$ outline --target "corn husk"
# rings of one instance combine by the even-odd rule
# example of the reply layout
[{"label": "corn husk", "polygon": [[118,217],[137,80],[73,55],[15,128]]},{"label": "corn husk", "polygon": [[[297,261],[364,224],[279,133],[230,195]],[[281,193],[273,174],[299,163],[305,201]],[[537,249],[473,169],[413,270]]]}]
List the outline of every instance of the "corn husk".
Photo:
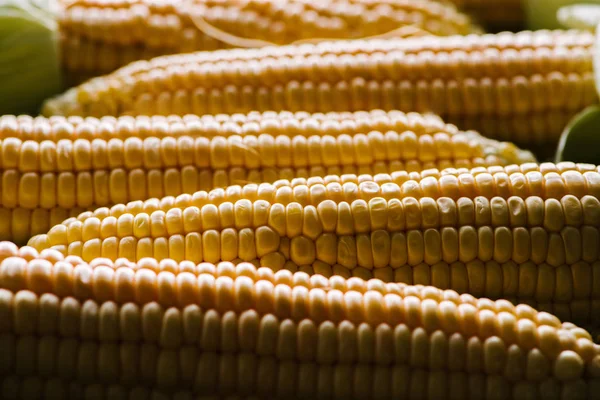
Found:
[{"label": "corn husk", "polygon": [[57,25],[54,11],[56,4],[53,0],[0,0],[0,114],[11,114],[36,113],[42,101],[46,98],[58,93],[62,90],[57,37]]}]

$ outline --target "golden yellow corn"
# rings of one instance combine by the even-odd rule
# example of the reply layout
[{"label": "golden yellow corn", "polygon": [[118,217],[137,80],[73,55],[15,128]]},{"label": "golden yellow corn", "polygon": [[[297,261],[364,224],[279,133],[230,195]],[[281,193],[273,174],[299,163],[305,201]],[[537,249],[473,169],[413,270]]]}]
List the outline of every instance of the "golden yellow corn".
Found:
[{"label": "golden yellow corn", "polygon": [[483,168],[472,171],[426,171],[422,174],[398,173],[378,176],[376,181],[353,176],[316,178],[224,189],[144,202],[140,201],[85,213],[54,227],[47,234],[33,237],[28,244],[40,250],[53,248],[66,255],[77,255],[89,262],[97,258],[139,260],[147,257],[195,262],[253,262],[274,270],[287,269],[328,276],[336,275],[435,286],[486,297],[516,299],[553,311],[562,318],[587,323],[594,315],[592,300],[600,299],[600,174],[595,166],[567,164],[549,164]]},{"label": "golden yellow corn", "polygon": [[[594,345],[588,332],[550,314],[504,300],[493,301],[426,286],[411,286],[335,276],[330,278],[259,268],[247,263],[198,264],[146,259],[135,264],[98,259],[88,265],[76,256],[64,257],[51,249],[38,254],[34,249],[2,242],[0,269],[0,343],[4,389],[24,386],[20,381],[35,383],[30,393],[41,393],[45,390],[86,390],[92,395],[108,396],[106,391],[122,393],[117,385],[133,388],[143,384],[148,392],[158,390],[168,396],[182,390],[186,395],[231,395],[288,398],[313,398],[323,396],[342,399],[380,398],[441,399],[547,398],[552,392],[565,399],[594,399],[600,381],[600,347]],[[76,386],[60,385],[56,378]]]},{"label": "golden yellow corn", "polygon": [[[62,9],[58,12],[63,66],[72,81],[109,72],[132,61],[163,55],[236,46],[251,46],[260,41],[276,44],[286,44],[301,40],[324,39],[349,39],[385,34],[407,26],[436,35],[467,34],[475,30],[466,16],[457,11],[453,5],[431,0],[395,0],[383,2],[336,0],[295,0],[275,1],[253,0],[203,0],[181,1],[121,0],[108,2],[97,0],[62,0]],[[227,35],[210,33],[200,22],[200,17],[207,24],[222,31]]]},{"label": "golden yellow corn", "polygon": [[241,135],[266,133],[274,135],[299,136],[339,136],[343,134],[351,135],[378,130],[414,131],[418,134],[459,133],[458,127],[446,123],[438,116],[431,114],[407,113],[396,111],[368,110],[370,111],[314,113],[281,111],[251,112],[247,114],[190,115],[180,116],[173,115],[166,117],[157,115],[132,117],[124,116],[119,118],[104,116],[100,118],[88,117],[84,118],[73,116],[67,118],[59,116],[33,118],[26,115],[15,116],[9,115],[0,116],[0,139],[17,137],[22,140],[51,141],[85,139],[89,140],[98,139],[110,140],[114,138],[124,140],[131,137],[145,138],[152,137],[162,138],[184,136],[205,137]]},{"label": "golden yellow corn", "polygon": [[476,129],[488,136],[525,144],[555,144],[565,124],[575,113],[597,100],[592,69],[593,33],[578,31],[539,31],[480,36],[386,40],[331,42],[314,45],[271,47],[255,50],[234,50],[211,53],[204,52],[158,58],[145,62],[134,63],[110,75],[91,80],[45,103],[45,115],[169,115],[234,113],[255,110],[282,110],[319,112],[373,109],[398,109],[402,111],[432,111],[463,128]]},{"label": "golden yellow corn", "polygon": [[100,118],[39,118],[7,116],[0,117],[0,218],[5,221],[0,228],[0,238],[23,243],[33,235],[47,231],[50,227],[85,210],[137,200],[170,196],[249,182],[272,182],[279,179],[349,173],[388,173],[398,170],[418,171],[422,169],[522,163],[533,160],[532,155],[511,145],[487,139],[472,131],[464,132],[434,116],[395,112],[373,111],[369,112],[314,114],[272,113],[206,117]]}]

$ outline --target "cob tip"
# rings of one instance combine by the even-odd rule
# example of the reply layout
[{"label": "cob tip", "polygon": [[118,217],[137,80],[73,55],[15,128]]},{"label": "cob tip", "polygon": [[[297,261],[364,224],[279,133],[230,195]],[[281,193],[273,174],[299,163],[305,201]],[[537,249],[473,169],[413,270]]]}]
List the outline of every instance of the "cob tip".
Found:
[{"label": "cob tip", "polygon": [[0,114],[36,113],[43,100],[48,97],[60,93],[62,87],[59,61],[57,12],[58,4],[56,0],[0,0],[0,83]]}]

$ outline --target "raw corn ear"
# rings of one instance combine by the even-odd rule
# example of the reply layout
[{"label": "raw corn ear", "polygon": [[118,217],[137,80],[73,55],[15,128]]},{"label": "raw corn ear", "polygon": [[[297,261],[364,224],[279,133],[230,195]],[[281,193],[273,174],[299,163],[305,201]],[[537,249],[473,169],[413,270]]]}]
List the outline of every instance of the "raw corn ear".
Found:
[{"label": "raw corn ear", "polygon": [[472,131],[464,132],[434,116],[378,110],[368,112],[315,114],[301,113],[251,113],[247,115],[196,117],[83,118],[0,116],[0,176],[2,188],[0,199],[0,216],[5,222],[0,229],[0,238],[22,243],[69,217],[89,209],[151,198],[158,198],[237,184],[271,182],[281,179],[349,173],[364,174],[390,173],[397,170],[418,171],[431,168],[464,167],[503,165],[533,161],[533,156],[509,143],[503,143],[488,139]]},{"label": "raw corn ear", "polygon": [[375,180],[349,176],[279,182],[273,185],[250,185],[144,202],[137,202],[85,213],[51,229],[48,234],[33,237],[28,244],[39,250],[52,249],[90,261],[97,258],[139,260],[147,258],[216,263],[220,261],[253,262],[274,270],[286,269],[328,276],[336,275],[435,286],[495,299],[506,298],[532,304],[555,313],[561,318],[587,324],[598,322],[600,293],[595,283],[600,274],[600,175],[596,167],[565,163],[482,168],[471,171],[426,171],[421,174],[396,173],[388,176],[378,175]]},{"label": "raw corn ear", "polygon": [[562,129],[571,117],[586,106],[597,102],[592,63],[594,34],[583,31],[541,31],[435,38],[424,37],[401,40],[383,40],[330,42],[313,45],[271,47],[255,50],[232,50],[212,53],[202,52],[154,59],[148,62],[134,63],[110,75],[93,79],[46,102],[44,110],[45,115],[174,115],[248,112],[252,110],[331,111],[350,111],[375,108],[433,112],[465,129],[475,129],[489,137],[530,145],[556,145]]},{"label": "raw corn ear", "polygon": [[[566,398],[593,398],[600,373],[600,348],[592,342],[589,333],[548,313],[504,300],[493,301],[427,286],[384,283],[379,280],[317,276],[258,268],[248,263],[192,264],[146,259],[135,264],[98,259],[89,265],[76,257],[63,258],[57,251],[37,252],[5,243],[1,244],[0,305],[5,317],[2,321],[0,345],[5,355],[2,366],[9,385],[20,387],[20,379],[40,384],[57,377],[102,397],[104,392],[93,383],[103,383],[105,390],[119,390],[119,383],[133,387],[142,384],[150,391],[234,395],[311,398],[327,390],[331,399],[378,398],[439,399],[442,393],[450,398],[503,398],[552,393],[561,393]],[[40,349],[34,356],[31,348]]]},{"label": "raw corn ear", "polygon": [[158,0],[2,0],[0,4],[0,74],[3,84],[0,90],[0,115],[14,113],[37,113],[44,99],[85,80],[114,70],[135,61],[163,55],[237,47],[253,47],[328,40],[339,40],[372,37],[404,37],[418,35],[448,35],[481,32],[480,28],[471,24],[470,18],[458,11],[453,4],[432,0],[392,0],[383,2],[344,0]]},{"label": "raw corn ear", "polygon": [[210,1],[201,0],[160,2],[145,0],[104,2],[96,0],[63,1],[66,7],[58,14],[64,52],[63,63],[69,75],[92,76],[108,72],[136,60],[166,54],[183,53],[200,50],[215,50],[227,47],[260,46],[266,44],[281,45],[303,40],[352,39],[394,33],[402,34],[401,27],[412,27],[425,33],[436,35],[466,34],[477,31],[468,18],[452,5],[432,0],[394,0],[382,2],[337,0],[290,0],[280,1],[240,0]]}]

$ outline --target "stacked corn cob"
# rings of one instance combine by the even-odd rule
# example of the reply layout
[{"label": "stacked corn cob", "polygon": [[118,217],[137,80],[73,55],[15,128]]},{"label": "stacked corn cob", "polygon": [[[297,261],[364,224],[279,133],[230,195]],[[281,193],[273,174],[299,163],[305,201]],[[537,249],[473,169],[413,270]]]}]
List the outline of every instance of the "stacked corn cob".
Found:
[{"label": "stacked corn cob", "polygon": [[400,170],[417,171],[430,168],[489,166],[533,161],[533,156],[509,144],[486,139],[474,132],[462,132],[437,117],[374,110],[369,112],[314,114],[288,112],[209,117],[95,118],[41,118],[0,116],[0,144],[2,185],[0,211],[4,222],[0,229],[0,238],[23,243],[33,235],[47,231],[50,227],[85,210],[138,200],[188,193],[236,184],[270,182],[282,179],[350,173],[372,175]]},{"label": "stacked corn cob", "polygon": [[[1,216],[5,220],[0,237],[23,243],[33,234],[28,247],[0,241],[0,398],[153,399],[231,398],[442,399],[600,398],[600,350],[587,331],[558,318],[596,327],[600,324],[600,167],[574,163],[537,164],[530,153],[448,124],[438,117],[407,111],[434,112],[467,127],[483,128],[487,135],[533,145],[553,144],[568,117],[595,100],[591,63],[592,36],[586,32],[543,32],[500,35],[338,42],[178,55],[133,63],[111,75],[88,82],[47,103],[48,118],[0,117]],[[68,56],[71,71],[108,71],[132,59],[181,51],[224,47],[253,35],[254,42],[281,44],[322,37],[351,38],[381,34],[407,23],[439,35],[468,33],[471,25],[452,7],[428,0],[230,1],[77,0],[63,9],[63,46],[87,49],[80,58]],[[215,40],[203,27],[224,29]],[[116,17],[115,29],[100,29],[106,21]]]},{"label": "stacked corn cob", "polygon": [[[185,1],[119,0],[108,2],[96,0],[62,0],[59,21],[64,68],[73,82],[111,71],[132,61],[163,55],[202,50],[213,50],[237,45],[251,46],[269,43],[280,45],[302,40],[321,39],[353,39],[384,34],[409,26],[437,35],[466,34],[475,30],[466,16],[457,11],[454,6],[433,0],[392,0],[388,1],[352,0],[287,0],[283,1],[239,0],[189,0]],[[208,25],[226,33],[221,36],[205,30],[204,25]]]},{"label": "stacked corn cob", "polygon": [[468,170],[424,171],[420,173],[395,172],[390,175],[326,177],[277,182],[273,185],[246,185],[144,202],[139,201],[82,214],[52,228],[48,234],[34,237],[29,244],[39,250],[54,248],[65,255],[76,255],[89,262],[99,259],[140,261],[144,258],[186,260],[196,263],[250,262],[277,270],[285,269],[323,275],[380,279],[387,282],[430,285],[476,296],[527,303],[556,314],[563,319],[597,324],[600,313],[600,200],[600,174],[595,166],[564,163],[482,168]]},{"label": "stacked corn cob", "polygon": [[369,37],[404,37],[418,35],[447,35],[480,32],[479,28],[470,24],[470,18],[458,11],[455,5],[435,0],[167,0],[12,0],[0,2],[0,16],[2,23],[0,33],[0,68],[4,81],[0,89],[0,114],[37,113],[45,98],[59,93],[64,89],[101,74],[108,73],[133,61],[168,54],[236,47],[253,47],[326,40],[353,39]]},{"label": "stacked corn cob", "polygon": [[0,270],[0,343],[3,398],[139,398],[166,398],[191,399],[198,395],[252,395],[268,398],[360,398],[457,399],[534,398],[597,399],[600,371],[600,348],[592,342],[588,333],[570,324],[562,324],[555,316],[502,300],[494,302],[435,288],[331,277],[310,277],[302,273],[278,272],[244,263],[235,268],[232,263],[200,264],[145,259],[136,264],[98,259],[89,264],[74,256],[65,258],[54,250],[39,252],[2,242]]},{"label": "stacked corn cob", "polygon": [[435,38],[426,37],[401,40],[381,40],[326,43],[314,45],[272,47],[256,50],[235,50],[164,57],[132,64],[110,75],[92,80],[46,103],[44,111],[46,115],[167,115],[231,113],[258,110],[327,111],[382,108],[406,111],[432,111],[463,127],[475,129],[488,136],[531,146],[555,145],[564,126],[573,115],[596,100],[592,66],[593,33],[573,31],[540,31],[512,34]]}]

